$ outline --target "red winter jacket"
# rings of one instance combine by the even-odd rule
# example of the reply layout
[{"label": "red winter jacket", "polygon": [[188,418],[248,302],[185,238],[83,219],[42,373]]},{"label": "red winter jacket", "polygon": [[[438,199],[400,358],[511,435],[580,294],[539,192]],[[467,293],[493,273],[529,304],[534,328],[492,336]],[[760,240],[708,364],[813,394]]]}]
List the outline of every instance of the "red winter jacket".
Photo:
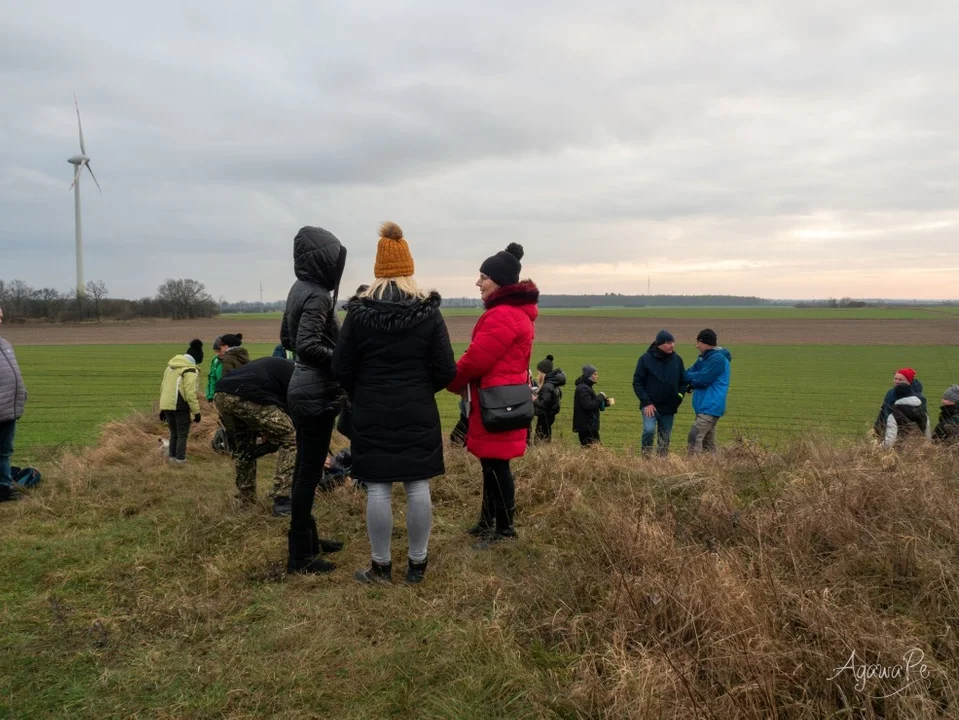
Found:
[{"label": "red winter jacket", "polygon": [[468,450],[478,458],[508,460],[525,455],[527,430],[522,429],[493,433],[487,432],[480,417],[478,388],[527,383],[528,378],[539,292],[533,281],[526,280],[516,284],[501,287],[488,297],[485,303],[486,310],[475,325],[470,345],[457,363],[457,375],[447,389],[457,394],[468,386],[470,406],[466,445]]}]

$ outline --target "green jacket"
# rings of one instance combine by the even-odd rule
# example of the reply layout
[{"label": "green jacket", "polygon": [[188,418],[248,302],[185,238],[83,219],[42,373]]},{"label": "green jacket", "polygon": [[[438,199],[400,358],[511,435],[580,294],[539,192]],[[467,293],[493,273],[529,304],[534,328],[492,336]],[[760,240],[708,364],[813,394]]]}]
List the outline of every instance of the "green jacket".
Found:
[{"label": "green jacket", "polygon": [[200,414],[200,408],[197,395],[199,370],[194,360],[187,355],[177,355],[170,360],[164,374],[161,387],[160,410],[165,411],[172,411],[177,409],[178,396],[182,397],[189,406],[190,410],[193,414]]},{"label": "green jacket", "polygon": [[219,356],[214,356],[211,362],[206,390],[206,399],[212,402],[215,392],[215,385],[221,378],[223,373],[222,364]]}]

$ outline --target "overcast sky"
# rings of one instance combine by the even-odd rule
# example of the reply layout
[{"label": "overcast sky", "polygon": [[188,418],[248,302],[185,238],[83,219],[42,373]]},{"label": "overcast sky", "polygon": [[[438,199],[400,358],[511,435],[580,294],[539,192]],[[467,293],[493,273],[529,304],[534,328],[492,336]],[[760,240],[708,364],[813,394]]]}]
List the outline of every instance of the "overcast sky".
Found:
[{"label": "overcast sky", "polygon": [[350,250],[344,283],[348,290],[370,279],[380,221],[400,223],[410,241],[420,282],[449,296],[471,296],[481,260],[515,240],[526,248],[524,271],[547,293],[621,292],[654,293],[728,293],[783,297],[956,298],[959,273],[959,3],[868,0],[695,2],[395,1],[342,3],[167,0],[163,3],[35,0],[4,3],[0,21],[0,278],[65,289],[75,284],[72,168],[65,160],[79,150],[72,93],[79,99],[87,150],[104,194],[82,177],[86,280],[104,279],[113,297],[151,296],[166,277],[194,277],[218,299],[258,299],[284,299],[292,279],[292,239],[301,225],[331,229]]}]

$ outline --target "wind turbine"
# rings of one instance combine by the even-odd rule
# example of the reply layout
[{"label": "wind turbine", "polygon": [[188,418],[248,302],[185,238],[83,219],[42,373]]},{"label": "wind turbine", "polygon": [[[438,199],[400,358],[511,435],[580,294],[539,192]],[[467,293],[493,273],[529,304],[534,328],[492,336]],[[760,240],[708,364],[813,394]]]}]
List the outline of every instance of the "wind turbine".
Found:
[{"label": "wind turbine", "polygon": [[74,98],[78,121],[80,149],[80,154],[72,156],[67,162],[77,167],[74,176],[71,187],[74,191],[75,201],[75,225],[77,292],[78,296],[85,296],[85,287],[83,277],[82,235],[81,220],[80,193],[79,181],[82,169],[86,167],[94,181],[101,195],[102,191],[90,165],[90,157],[87,156],[77,100],[74,93]]}]

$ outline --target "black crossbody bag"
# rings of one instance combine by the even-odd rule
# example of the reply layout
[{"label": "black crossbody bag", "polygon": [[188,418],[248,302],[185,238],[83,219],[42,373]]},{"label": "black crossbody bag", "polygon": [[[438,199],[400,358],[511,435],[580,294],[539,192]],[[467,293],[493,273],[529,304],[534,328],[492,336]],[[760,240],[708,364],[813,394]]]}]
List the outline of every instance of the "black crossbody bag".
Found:
[{"label": "black crossbody bag", "polygon": [[514,385],[505,385],[479,389],[480,416],[486,430],[490,432],[504,432],[528,427],[534,416],[534,410],[531,387],[526,383]]}]

